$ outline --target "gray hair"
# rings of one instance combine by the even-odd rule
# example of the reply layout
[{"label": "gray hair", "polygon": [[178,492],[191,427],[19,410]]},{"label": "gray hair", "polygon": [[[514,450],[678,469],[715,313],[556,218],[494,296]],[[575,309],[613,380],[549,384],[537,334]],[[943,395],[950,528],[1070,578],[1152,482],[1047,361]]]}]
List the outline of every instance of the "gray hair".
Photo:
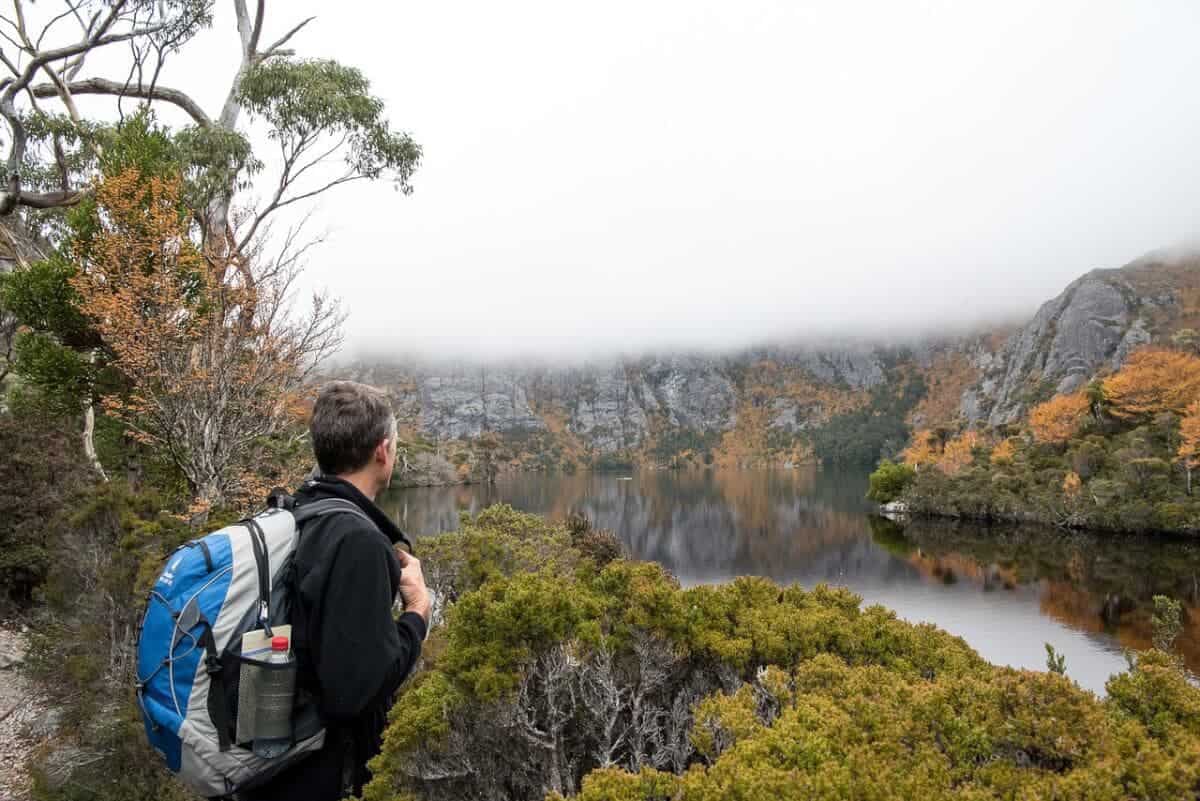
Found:
[{"label": "gray hair", "polygon": [[321,471],[329,476],[355,471],[367,465],[375,448],[384,440],[394,439],[397,432],[396,421],[388,398],[382,391],[364,384],[348,381],[335,381],[322,388],[315,403],[309,428],[315,457]]}]

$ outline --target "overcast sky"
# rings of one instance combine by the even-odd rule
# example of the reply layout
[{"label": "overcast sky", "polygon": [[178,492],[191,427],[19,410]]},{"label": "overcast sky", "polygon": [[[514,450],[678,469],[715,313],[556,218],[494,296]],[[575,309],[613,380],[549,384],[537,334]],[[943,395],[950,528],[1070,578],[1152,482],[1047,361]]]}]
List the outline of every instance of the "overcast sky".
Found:
[{"label": "overcast sky", "polygon": [[[348,309],[349,348],[449,356],[575,355],[647,348],[737,346],[769,339],[841,333],[886,336],[1004,317],[1024,317],[1078,275],[1095,267],[1117,267],[1151,249],[1200,239],[1200,2],[1137,2],[818,2],[746,0],[392,2],[272,2],[266,41],[311,12],[319,17],[295,42],[302,55],[331,56],[365,70],[397,126],[410,131],[426,151],[410,197],[384,186],[354,185],[321,202],[314,220],[332,236],[312,258],[307,278],[341,296]],[[213,76],[211,109],[233,66],[236,36],[225,2],[216,26],[176,70]]]}]

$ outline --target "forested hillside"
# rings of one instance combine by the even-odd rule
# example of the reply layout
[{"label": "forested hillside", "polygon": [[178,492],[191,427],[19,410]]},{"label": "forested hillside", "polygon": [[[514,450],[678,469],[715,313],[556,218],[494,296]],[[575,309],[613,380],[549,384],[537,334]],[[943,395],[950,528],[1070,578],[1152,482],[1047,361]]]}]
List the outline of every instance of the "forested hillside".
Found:
[{"label": "forested hillside", "polygon": [[[898,465],[886,460],[873,478],[872,497],[883,502],[902,500],[913,512],[988,519],[1031,520],[1063,526],[1139,532],[1156,531],[1194,533],[1200,529],[1200,505],[1194,492],[1193,473],[1200,464],[1200,332],[1200,259],[1190,254],[1144,258],[1121,270],[1091,272],[1042,309],[1032,322],[1004,345],[1004,366],[988,371],[979,387],[991,389],[996,400],[988,413],[962,419],[953,425],[917,428]],[[973,390],[963,397],[975,408]]]},{"label": "forested hillside", "polygon": [[1165,531],[1189,533],[1200,531],[1200,494],[1194,490],[1193,474],[1200,465],[1200,358],[1195,351],[1192,330],[1184,329],[1174,338],[1177,348],[1147,347],[1134,351],[1121,369],[1070,394],[1060,394],[1030,408],[1028,417],[995,430],[917,431],[898,465],[887,460],[872,477],[872,497],[882,502],[901,500],[914,512],[1000,520],[1032,520],[1061,526],[1126,531]]}]

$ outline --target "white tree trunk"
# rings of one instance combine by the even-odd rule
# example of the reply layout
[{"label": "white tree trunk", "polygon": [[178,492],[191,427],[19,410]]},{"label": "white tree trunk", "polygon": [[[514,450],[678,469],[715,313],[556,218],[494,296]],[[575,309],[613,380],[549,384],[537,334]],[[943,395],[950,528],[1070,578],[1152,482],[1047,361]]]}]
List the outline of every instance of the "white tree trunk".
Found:
[{"label": "white tree trunk", "polygon": [[95,428],[95,412],[93,403],[88,403],[84,412],[84,426],[82,434],[82,442],[85,455],[91,465],[98,473],[102,481],[108,482],[108,478],[96,451],[94,438]]},{"label": "white tree trunk", "polygon": [[[92,400],[89,396],[84,413],[84,426],[82,434],[82,442],[85,455],[92,467],[96,470],[102,481],[107,482],[108,477],[98,456],[95,445],[95,408]],[[95,365],[97,358],[96,350],[92,350],[89,356],[89,363]]]}]

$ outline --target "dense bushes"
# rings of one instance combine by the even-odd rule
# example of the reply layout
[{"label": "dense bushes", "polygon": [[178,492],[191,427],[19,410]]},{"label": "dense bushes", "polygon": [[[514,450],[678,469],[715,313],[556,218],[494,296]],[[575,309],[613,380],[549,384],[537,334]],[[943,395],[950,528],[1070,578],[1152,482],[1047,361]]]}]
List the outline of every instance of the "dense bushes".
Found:
[{"label": "dense bushes", "polygon": [[76,493],[58,513],[48,516],[43,534],[55,557],[38,592],[40,604],[32,613],[30,652],[27,667],[53,705],[63,713],[52,747],[30,756],[39,801],[124,801],[128,799],[183,799],[191,797],[162,769],[161,759],[149,750],[133,697],[135,636],[146,595],[169,552],[197,533],[178,515],[170,513],[171,500],[151,491],[133,492],[121,481],[92,485]]},{"label": "dense bushes", "polygon": [[[1161,735],[1149,730],[1116,702],[1101,703],[1062,676],[1002,669],[930,682],[903,677],[878,666],[850,666],[834,655],[823,654],[787,672],[766,671],[745,691],[707,701],[700,708],[726,736],[718,758],[678,776],[647,770],[635,773],[614,769],[598,771],[584,779],[580,801],[675,799],[682,801],[735,798],[759,801],[782,799],[1079,799],[1180,799],[1192,797],[1200,781],[1196,730],[1170,721]],[[1154,655],[1133,668],[1126,680],[1142,689],[1152,687],[1146,702],[1171,704],[1175,696],[1155,682],[1164,660]]]},{"label": "dense bushes", "polygon": [[928,626],[906,624],[881,607],[861,608],[857,598],[843,589],[780,587],[764,579],[743,578],[724,585],[683,588],[657,565],[616,560],[602,567],[573,546],[569,529],[496,506],[423,548],[430,574],[445,598],[457,598],[427,644],[424,666],[398,699],[366,799],[540,799],[548,792],[595,801],[650,799],[901,798],[1184,798],[1200,791],[1200,691],[1187,683],[1171,656],[1148,654],[1110,684],[1111,700],[1102,702],[1061,676],[989,667],[960,640]]},{"label": "dense bushes", "polygon": [[30,603],[34,589],[42,583],[52,562],[52,544],[46,536],[46,521],[59,514],[68,504],[79,486],[89,478],[89,471],[76,455],[78,442],[55,421],[31,416],[16,417],[11,414],[0,414],[0,509],[0,586],[5,601],[21,605]]},{"label": "dense bushes", "polygon": [[1134,354],[1121,371],[1072,395],[1052,397],[1031,409],[1026,426],[1011,436],[968,430],[956,436],[949,430],[917,432],[903,455],[905,463],[915,469],[915,476],[902,476],[895,465],[884,463],[872,477],[872,486],[888,497],[902,497],[914,512],[998,520],[1036,521],[1063,526],[1139,532],[1160,531],[1194,533],[1200,530],[1200,494],[1193,493],[1192,473],[1200,463],[1200,399],[1194,396],[1200,377],[1200,356],[1150,347]]},{"label": "dense bushes", "polygon": [[[1167,419],[1125,430],[1096,431],[1087,429],[1059,446],[1017,437],[997,444],[980,441],[966,464],[956,471],[941,470],[936,464],[920,467],[901,493],[913,512],[997,520],[1036,521],[1054,525],[1137,532],[1194,532],[1200,529],[1200,495],[1188,493],[1184,475],[1172,465],[1172,444],[1178,441],[1178,421]],[[896,469],[882,464],[874,482],[892,479]],[[1003,447],[1003,458],[996,457]]]},{"label": "dense bushes", "polygon": [[909,376],[902,384],[887,382],[872,390],[869,403],[864,407],[832,417],[827,423],[810,434],[813,450],[818,459],[827,464],[871,465],[883,457],[894,455],[910,436],[906,416],[926,394],[926,384],[921,376]]},{"label": "dense bushes", "polygon": [[869,478],[868,498],[883,504],[889,503],[899,498],[903,492],[915,478],[917,472],[911,467],[904,464],[898,464],[889,460],[884,460]]}]

